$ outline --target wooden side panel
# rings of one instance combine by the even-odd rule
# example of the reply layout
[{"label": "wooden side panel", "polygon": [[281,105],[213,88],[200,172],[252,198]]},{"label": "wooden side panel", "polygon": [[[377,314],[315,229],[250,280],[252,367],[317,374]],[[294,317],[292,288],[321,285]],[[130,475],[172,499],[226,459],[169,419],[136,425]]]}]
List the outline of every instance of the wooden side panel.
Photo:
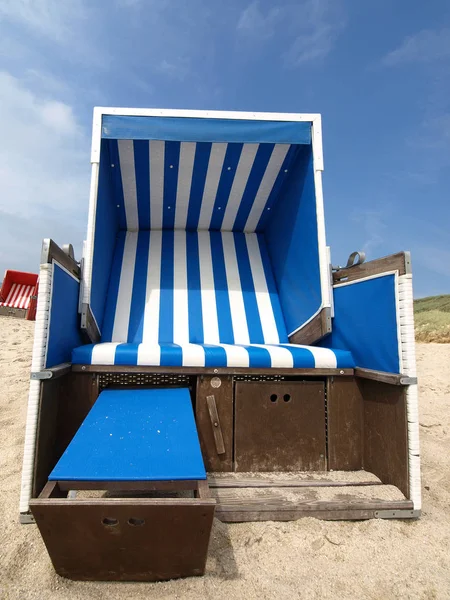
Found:
[{"label": "wooden side panel", "polygon": [[37,497],[47,481],[48,476],[78,429],[98,396],[98,376],[92,374],[68,373],[58,378],[41,381],[41,399],[38,424],[35,463],[35,472],[33,490],[33,497]]},{"label": "wooden side panel", "polygon": [[57,461],[55,450],[57,431],[57,423],[59,403],[60,391],[67,376],[55,379],[43,380],[41,383],[40,406],[37,433],[33,495],[37,497],[47,482],[48,475],[55,465]]},{"label": "wooden side panel", "polygon": [[404,388],[370,380],[361,380],[361,389],[364,400],[364,468],[378,476],[383,483],[397,486],[405,496],[409,497],[408,468],[406,396]]},{"label": "wooden side panel", "polygon": [[146,499],[79,501],[49,499],[31,501],[30,506],[56,571],[61,576],[77,580],[153,581],[204,574],[210,535],[215,507],[215,499]]},{"label": "wooden side panel", "polygon": [[235,471],[317,471],[324,470],[326,465],[325,414],[324,382],[237,382],[235,388]]},{"label": "wooden side panel", "polygon": [[70,373],[64,387],[61,391],[60,396],[60,409],[58,413],[57,436],[56,450],[59,458],[66,448],[79,428],[95,402],[99,394],[98,385],[98,377],[91,374]]},{"label": "wooden side panel", "polygon": [[[232,378],[225,376],[202,376],[197,379],[196,412],[197,427],[206,471],[231,471],[233,467],[233,393]],[[223,447],[218,447],[214,430],[214,425],[208,405],[207,397],[213,395],[217,412],[219,424],[223,442]]]},{"label": "wooden side panel", "polygon": [[358,470],[363,468],[363,402],[362,395],[357,382],[354,378],[329,378],[327,390],[328,434],[328,469],[333,470]]}]

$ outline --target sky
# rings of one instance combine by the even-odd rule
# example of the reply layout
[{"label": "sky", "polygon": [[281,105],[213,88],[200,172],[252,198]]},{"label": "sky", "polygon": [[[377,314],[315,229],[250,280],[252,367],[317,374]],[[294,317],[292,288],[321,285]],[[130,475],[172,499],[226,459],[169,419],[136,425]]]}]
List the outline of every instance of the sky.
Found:
[{"label": "sky", "polygon": [[406,249],[412,252],[415,297],[450,293],[450,3],[446,0],[280,0],[0,0],[0,273],[7,268],[38,272],[41,240],[51,236],[58,244],[73,243],[78,259],[86,232],[90,174],[90,144],[93,106],[110,106],[322,113],[325,169],[323,178],[327,242],[331,247],[333,265],[344,265],[350,252],[363,249],[370,260]]}]

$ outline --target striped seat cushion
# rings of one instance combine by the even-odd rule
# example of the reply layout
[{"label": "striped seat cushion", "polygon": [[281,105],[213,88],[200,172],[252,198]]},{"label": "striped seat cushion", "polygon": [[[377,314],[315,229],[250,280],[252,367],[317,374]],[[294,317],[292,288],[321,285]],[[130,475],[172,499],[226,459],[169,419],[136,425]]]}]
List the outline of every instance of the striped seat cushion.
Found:
[{"label": "striped seat cushion", "polygon": [[30,285],[21,284],[13,283],[9,292],[4,302],[0,302],[0,306],[10,307],[13,308],[28,309],[31,295],[33,291],[34,286]]},{"label": "striped seat cushion", "polygon": [[353,368],[355,364],[350,352],[317,347],[288,344],[269,345],[189,344],[162,343],[158,344],[139,344],[110,342],[84,346],[74,349],[71,360],[75,364],[136,366],[198,367],[297,368]]}]

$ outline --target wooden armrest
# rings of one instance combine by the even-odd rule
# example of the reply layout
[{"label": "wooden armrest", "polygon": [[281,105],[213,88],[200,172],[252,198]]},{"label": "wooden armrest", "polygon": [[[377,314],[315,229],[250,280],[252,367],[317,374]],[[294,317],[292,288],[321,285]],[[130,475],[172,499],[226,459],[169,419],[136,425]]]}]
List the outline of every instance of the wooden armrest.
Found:
[{"label": "wooden armrest", "polygon": [[66,374],[70,371],[72,366],[71,363],[62,363],[51,368],[47,368],[43,370],[31,373],[31,379],[35,380],[50,379],[54,379],[62,376]]},{"label": "wooden armrest", "polygon": [[79,279],[81,276],[81,269],[79,264],[52,240],[48,238],[43,241],[41,256],[41,264],[51,264],[53,259],[56,261]]},{"label": "wooden armrest", "polygon": [[355,368],[354,373],[356,377],[378,381],[389,384],[395,385],[399,385],[403,386],[417,384],[417,377],[409,377],[405,375],[367,369],[361,368]]},{"label": "wooden armrest", "polygon": [[411,272],[411,260],[409,252],[402,252],[350,267],[341,268],[333,273],[333,283],[337,284],[341,282],[346,282],[359,279],[373,275],[380,274],[391,271],[398,271],[399,275],[403,275]]}]

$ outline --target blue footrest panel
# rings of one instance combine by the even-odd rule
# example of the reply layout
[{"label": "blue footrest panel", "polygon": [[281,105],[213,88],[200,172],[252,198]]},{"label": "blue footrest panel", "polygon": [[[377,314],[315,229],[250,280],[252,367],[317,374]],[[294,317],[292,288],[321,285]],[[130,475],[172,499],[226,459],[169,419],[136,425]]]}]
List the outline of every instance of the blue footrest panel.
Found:
[{"label": "blue footrest panel", "polygon": [[50,475],[49,480],[70,481],[158,481],[207,479],[201,453],[189,390],[185,388],[164,389],[106,390],[102,392],[66,450]]}]

